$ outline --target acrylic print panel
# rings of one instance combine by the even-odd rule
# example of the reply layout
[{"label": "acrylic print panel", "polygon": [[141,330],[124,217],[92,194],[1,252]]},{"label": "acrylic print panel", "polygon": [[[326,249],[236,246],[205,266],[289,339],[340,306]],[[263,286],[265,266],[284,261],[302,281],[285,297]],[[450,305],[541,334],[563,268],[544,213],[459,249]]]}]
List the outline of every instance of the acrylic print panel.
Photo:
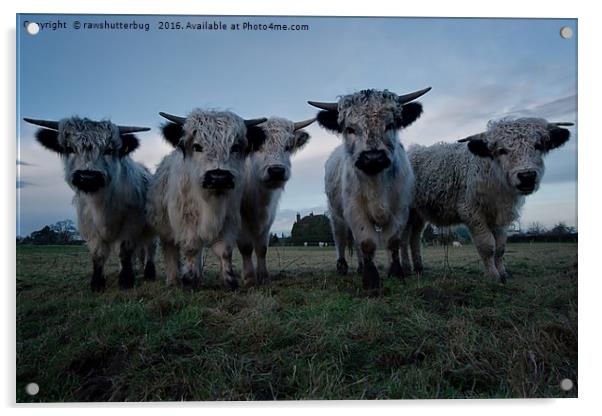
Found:
[{"label": "acrylic print panel", "polygon": [[18,159],[16,393],[18,402],[155,401],[577,397],[577,21],[573,19],[494,19],[100,15],[22,15],[17,15],[17,103]]}]

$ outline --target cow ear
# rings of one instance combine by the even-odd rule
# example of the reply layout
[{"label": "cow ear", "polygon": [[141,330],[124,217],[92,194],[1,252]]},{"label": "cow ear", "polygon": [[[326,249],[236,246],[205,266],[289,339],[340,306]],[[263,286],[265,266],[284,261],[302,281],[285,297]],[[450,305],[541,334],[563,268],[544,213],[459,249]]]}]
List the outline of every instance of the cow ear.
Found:
[{"label": "cow ear", "polygon": [[46,148],[52,151],[59,153],[64,153],[62,148],[58,141],[58,131],[43,128],[37,130],[35,136],[38,142]]},{"label": "cow ear", "polygon": [[423,111],[422,104],[416,102],[412,102],[402,106],[402,110],[401,119],[399,123],[399,128],[404,128],[410,125],[420,117]]},{"label": "cow ear", "polygon": [[486,157],[493,158],[490,150],[486,142],[482,139],[474,139],[469,141],[468,142],[468,148],[470,152],[477,156],[482,157]]},{"label": "cow ear", "polygon": [[184,133],[182,125],[174,123],[166,123],[161,126],[162,133],[165,140],[169,142],[173,147],[177,147],[179,143],[181,138],[183,137]]},{"label": "cow ear", "polygon": [[548,130],[549,134],[549,139],[544,141],[544,148],[546,152],[559,147],[566,143],[570,139],[570,134],[569,130],[563,128],[557,127],[553,127]]},{"label": "cow ear", "polygon": [[261,127],[257,126],[248,126],[246,135],[249,145],[248,149],[249,153],[255,152],[259,150],[266,140],[266,136],[265,132]]},{"label": "cow ear", "polygon": [[317,120],[320,125],[326,129],[332,131],[336,133],[341,133],[342,129],[338,122],[338,117],[339,113],[335,110],[322,110],[317,115]]},{"label": "cow ear", "polygon": [[122,143],[120,150],[119,148],[119,153],[120,157],[128,155],[139,147],[139,139],[135,135],[131,134],[121,134],[120,136]]},{"label": "cow ear", "polygon": [[295,152],[299,150],[306,145],[310,138],[310,136],[306,131],[302,130],[298,130],[294,132],[294,143],[292,151]]}]

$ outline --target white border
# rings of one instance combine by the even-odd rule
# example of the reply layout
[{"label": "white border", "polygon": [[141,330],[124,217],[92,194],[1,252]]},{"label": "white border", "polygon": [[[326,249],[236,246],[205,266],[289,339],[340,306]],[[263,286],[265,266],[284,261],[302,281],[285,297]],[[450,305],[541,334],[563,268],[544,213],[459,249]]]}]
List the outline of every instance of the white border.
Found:
[{"label": "white border", "polygon": [[[599,243],[595,240],[600,230],[599,209],[601,192],[596,174],[602,139],[596,129],[600,108],[599,78],[602,73],[599,50],[601,20],[591,1],[552,1],[527,3],[523,0],[504,0],[496,3],[464,0],[444,1],[426,0],[396,3],[378,0],[352,4],[348,1],[302,0],[295,4],[279,1],[227,1],[155,0],[137,1],[115,0],[75,2],[64,0],[45,1],[22,0],[15,4],[2,3],[3,52],[2,81],[6,97],[0,102],[3,128],[2,175],[0,195],[4,196],[1,215],[3,235],[0,259],[5,271],[2,277],[4,302],[2,323],[4,335],[0,343],[3,369],[0,381],[0,401],[12,415],[18,407],[24,414],[43,412],[51,415],[80,414],[83,408],[91,415],[103,414],[107,411],[120,414],[132,411],[131,407],[143,408],[148,415],[161,415],[173,407],[185,413],[214,412],[244,412],[248,414],[305,414],[309,412],[336,412],[355,415],[374,408],[381,414],[418,413],[422,414],[469,415],[475,414],[506,415],[510,412],[544,412],[550,415],[565,415],[575,412],[588,412],[600,407],[598,401],[601,374],[600,345],[600,311],[601,277],[595,261]],[[579,46],[579,212],[579,265],[580,269],[579,298],[579,399],[547,400],[468,400],[353,402],[207,403],[168,403],[132,404],[15,406],[15,333],[15,173],[15,15],[19,13],[88,13],[257,15],[412,16],[487,17],[551,17],[578,18]]]}]

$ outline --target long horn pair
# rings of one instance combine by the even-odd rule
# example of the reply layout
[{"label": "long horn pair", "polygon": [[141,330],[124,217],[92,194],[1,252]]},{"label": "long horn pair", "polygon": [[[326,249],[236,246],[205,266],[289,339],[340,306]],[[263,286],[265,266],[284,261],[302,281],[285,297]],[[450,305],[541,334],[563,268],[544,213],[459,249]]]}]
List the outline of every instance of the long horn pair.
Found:
[{"label": "long horn pair", "polygon": [[[169,114],[164,112],[160,112],[159,114],[163,117],[177,124],[182,125],[185,123],[186,119],[185,117],[182,117]],[[267,118],[256,118],[258,119],[254,119],[244,120],[245,126],[248,127],[256,125],[264,122],[267,121]]]},{"label": "long horn pair", "polygon": [[294,131],[301,129],[308,126],[313,123],[316,119],[315,117],[303,121],[299,121],[294,123]]},{"label": "long horn pair", "polygon": [[[32,119],[28,118],[24,118],[24,121],[36,125],[47,128],[53,130],[58,131],[59,127],[59,121],[44,120]],[[138,132],[147,131],[152,130],[147,127],[125,126],[117,126],[120,134],[128,134]]]},{"label": "long horn pair", "polygon": [[[433,88],[428,87],[421,90],[399,96],[398,97],[398,102],[401,104],[405,104],[410,102],[429,92]],[[334,102],[326,102],[308,101],[308,104],[321,109],[329,111],[338,110],[338,103]]]}]

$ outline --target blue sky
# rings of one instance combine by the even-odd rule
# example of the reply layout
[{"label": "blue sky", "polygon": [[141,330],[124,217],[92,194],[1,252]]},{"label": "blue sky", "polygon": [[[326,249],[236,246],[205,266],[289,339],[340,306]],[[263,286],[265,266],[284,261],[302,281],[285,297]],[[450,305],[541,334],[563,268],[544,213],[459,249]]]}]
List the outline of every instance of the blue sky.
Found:
[{"label": "blue sky", "polygon": [[[35,128],[21,121],[22,117],[57,119],[76,114],[96,119],[111,118],[115,123],[152,126],[153,131],[140,134],[141,146],[132,156],[152,169],[170,149],[159,136],[160,110],[183,115],[195,107],[229,109],[247,118],[276,115],[299,121],[315,115],[315,109],[307,105],[306,100],[333,101],[338,96],[366,88],[388,89],[401,94],[431,85],[434,89],[422,98],[424,115],[400,135],[404,145],[451,141],[483,130],[488,120],[508,115],[540,116],[556,121],[577,121],[576,20],[546,19],[317,18],[243,17],[19,15],[17,48],[19,169],[18,193],[19,209],[17,235],[26,235],[48,223],[76,216],[71,204],[72,192],[64,182],[59,158],[34,142]],[[523,228],[536,220],[549,227],[560,221],[577,226],[577,138],[573,127],[572,141],[546,158],[546,174],[539,192],[527,198],[521,219]],[[323,181],[323,164],[329,153],[341,140],[314,125],[310,126],[311,142],[293,160],[293,176],[283,197],[274,230],[288,232],[296,212],[323,211],[326,206]],[[310,30],[289,32],[158,30],[158,21],[185,22],[261,23],[308,24]],[[74,22],[108,21],[150,23],[150,31],[100,30],[71,29]],[[43,29],[35,36],[29,36],[23,28],[24,20],[42,22],[65,21],[69,29]],[[560,27],[571,26],[576,36],[568,40],[559,37]]]}]

